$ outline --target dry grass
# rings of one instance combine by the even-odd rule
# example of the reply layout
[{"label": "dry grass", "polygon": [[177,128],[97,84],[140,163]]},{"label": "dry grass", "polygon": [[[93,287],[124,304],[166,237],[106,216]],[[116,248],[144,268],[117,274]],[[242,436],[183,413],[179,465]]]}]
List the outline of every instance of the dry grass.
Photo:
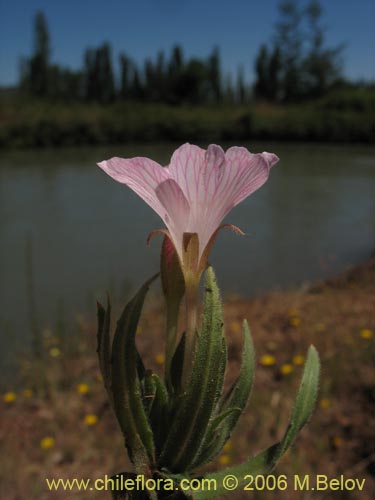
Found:
[{"label": "dry grass", "polygon": [[[280,499],[322,498],[373,499],[375,467],[374,444],[375,438],[373,334],[374,330],[375,258],[364,265],[336,279],[304,291],[274,293],[251,300],[232,298],[225,304],[225,320],[229,349],[230,364],[227,376],[230,381],[236,375],[241,354],[241,320],[246,317],[251,324],[257,355],[256,381],[249,406],[225,452],[211,468],[224,468],[225,464],[237,463],[273,443],[282,436],[302,369],[298,363],[312,342],[317,348],[322,359],[322,374],[318,407],[311,421],[276,470],[290,478],[295,474],[325,474],[333,478],[343,474],[348,478],[366,478],[363,492],[294,492],[291,488],[276,493]],[[95,326],[80,321],[80,335],[60,346],[52,333],[45,338],[45,360],[41,366],[26,360],[22,365],[22,381],[14,401],[1,403],[0,446],[0,497],[9,500],[109,498],[109,494],[73,491],[48,492],[44,478],[96,478],[130,469],[119,430],[109,407],[99,374],[95,351]],[[139,346],[150,366],[160,371],[163,323],[157,299],[149,306],[138,337]],[[276,492],[241,493],[235,492],[231,498],[272,498]],[[99,421],[90,427],[85,420],[86,415],[96,415]],[[49,443],[41,440],[47,437],[54,438]],[[41,444],[53,445],[45,450]],[[26,389],[32,389],[32,393],[22,393]]]}]

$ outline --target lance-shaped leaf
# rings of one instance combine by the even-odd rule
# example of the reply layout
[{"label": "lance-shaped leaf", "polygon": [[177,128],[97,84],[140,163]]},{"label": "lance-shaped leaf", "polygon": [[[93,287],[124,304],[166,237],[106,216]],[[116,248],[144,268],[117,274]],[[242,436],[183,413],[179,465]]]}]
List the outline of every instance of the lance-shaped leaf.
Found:
[{"label": "lance-shaped leaf", "polygon": [[318,354],[314,347],[310,346],[303,375],[288,428],[282,440],[256,456],[251,458],[242,464],[231,467],[219,472],[205,475],[205,479],[211,480],[215,481],[216,488],[209,491],[200,491],[190,492],[195,500],[206,500],[227,494],[229,492],[225,488],[223,482],[226,475],[234,475],[238,480],[238,488],[242,489],[248,481],[244,477],[250,475],[254,476],[268,474],[273,470],[277,463],[293,442],[299,432],[309,419],[314,409],[318,392],[319,372],[320,367]]},{"label": "lance-shaped leaf", "polygon": [[253,384],[254,375],[255,357],[253,343],[247,321],[243,321],[243,329],[244,343],[240,373],[238,378],[229,390],[228,393],[219,406],[217,416],[211,423],[206,434],[204,443],[197,458],[194,462],[194,467],[198,467],[208,462],[218,455],[221,451],[226,442],[230,437],[236,425],[239,418],[246,407]]},{"label": "lance-shaped leaf", "polygon": [[226,355],[223,349],[222,317],[220,297],[213,270],[209,268],[206,275],[206,291],[202,325],[202,330],[198,342],[192,375],[185,393],[182,398],[175,416],[159,461],[159,466],[164,467],[174,472],[187,471],[191,465],[201,445],[209,422],[214,410],[217,399],[218,382],[221,376],[220,369],[222,365],[222,357]]},{"label": "lance-shaped leaf", "polygon": [[171,383],[173,390],[174,394],[179,394],[181,389],[182,372],[184,356],[185,345],[186,333],[184,332],[181,337],[173,356],[171,363],[171,368],[170,372],[171,378]]},{"label": "lance-shaped leaf", "polygon": [[142,397],[145,409],[147,415],[149,415],[156,395],[156,384],[155,379],[153,376],[152,370],[146,370],[144,379],[141,385],[143,388],[143,393]]},{"label": "lance-shaped leaf", "polygon": [[298,433],[308,420],[313,412],[316,403],[318,392],[319,375],[320,367],[319,356],[314,346],[310,346],[302,378],[292,414],[290,420],[287,430],[275,453],[274,459],[274,466],[281,457],[290,446]]},{"label": "lance-shaped leaf", "polygon": [[158,456],[168,430],[167,420],[168,400],[168,392],[163,382],[157,374],[153,374],[152,377],[156,388],[155,395],[149,416],[149,421],[150,421],[153,433],[156,450],[156,455]]},{"label": "lance-shaped leaf", "polygon": [[97,306],[98,329],[97,336],[97,352],[99,360],[99,364],[104,384],[107,391],[111,399],[110,385],[111,387],[111,367],[110,344],[110,325],[111,307],[109,297],[107,295],[107,307],[106,311],[98,301]]},{"label": "lance-shaped leaf", "polygon": [[125,438],[126,445],[131,459],[135,465],[137,472],[144,471],[148,464],[154,462],[155,454],[152,432],[149,425],[142,399],[139,379],[137,370],[138,356],[135,344],[135,336],[145,297],[151,283],[156,277],[156,275],[144,284],[135,296],[127,305],[118,321],[112,347],[112,389],[114,408],[120,426]]}]

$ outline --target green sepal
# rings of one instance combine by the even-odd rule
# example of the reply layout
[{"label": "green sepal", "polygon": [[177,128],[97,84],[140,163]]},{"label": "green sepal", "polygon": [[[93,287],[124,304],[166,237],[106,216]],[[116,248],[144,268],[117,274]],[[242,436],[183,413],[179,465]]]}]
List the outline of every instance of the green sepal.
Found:
[{"label": "green sepal", "polygon": [[208,268],[206,275],[206,290],[201,333],[199,337],[194,363],[194,368],[186,392],[182,395],[165,444],[158,463],[160,467],[164,467],[173,472],[189,470],[201,446],[210,420],[215,409],[218,386],[222,376],[220,368],[223,364],[222,358],[226,355],[223,345],[222,316],[220,294],[212,268]]},{"label": "green sepal", "polygon": [[137,472],[144,472],[150,463],[154,463],[155,453],[152,433],[143,404],[137,366],[139,362],[137,350],[135,344],[135,337],[140,315],[147,292],[151,283],[156,279],[157,275],[145,283],[134,297],[126,306],[118,322],[112,345],[112,384],[111,389],[115,413],[123,433],[130,458],[134,464]]},{"label": "green sepal", "polygon": [[281,441],[248,460],[242,464],[228,468],[222,471],[205,475],[205,479],[216,481],[216,488],[211,490],[190,492],[194,500],[207,500],[229,493],[223,486],[223,480],[226,475],[234,475],[238,480],[238,484],[237,488],[242,489],[248,481],[244,477],[252,474],[252,476],[269,474],[275,467],[277,463],[293,442],[299,432],[309,419],[314,409],[317,397],[318,389],[320,364],[318,354],[315,348],[310,346],[294,408],[291,416],[289,425]]}]

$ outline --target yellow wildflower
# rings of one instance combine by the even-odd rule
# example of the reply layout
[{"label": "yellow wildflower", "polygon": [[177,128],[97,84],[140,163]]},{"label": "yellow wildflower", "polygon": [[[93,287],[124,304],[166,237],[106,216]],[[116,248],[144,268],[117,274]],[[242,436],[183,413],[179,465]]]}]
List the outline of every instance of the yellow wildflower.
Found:
[{"label": "yellow wildflower", "polygon": [[47,436],[48,437],[44,437],[40,442],[40,447],[45,450],[47,450],[51,448],[55,445],[55,440],[53,437]]},{"label": "yellow wildflower", "polygon": [[28,399],[32,397],[33,395],[33,391],[30,389],[25,389],[23,392],[23,397]]},{"label": "yellow wildflower", "polygon": [[303,355],[299,354],[298,354],[294,356],[292,360],[293,364],[297,366],[303,365],[304,361],[305,361],[305,357]]},{"label": "yellow wildflower", "polygon": [[88,393],[90,389],[88,385],[85,383],[81,383],[76,386],[76,391],[80,394],[86,394]]},{"label": "yellow wildflower", "polygon": [[4,402],[10,404],[8,403],[12,403],[16,400],[17,396],[16,393],[12,392],[8,392],[3,395],[3,400]]},{"label": "yellow wildflower", "polygon": [[160,353],[155,356],[155,360],[158,365],[163,365],[165,361],[165,355],[162,353]]},{"label": "yellow wildflower", "polygon": [[59,348],[57,347],[52,347],[49,351],[50,356],[54,358],[57,358],[61,356],[61,352]]},{"label": "yellow wildflower", "polygon": [[296,327],[300,326],[301,322],[301,319],[299,317],[295,316],[294,316],[290,318],[289,322],[290,326],[295,327]]},{"label": "yellow wildflower", "polygon": [[264,366],[271,366],[275,364],[276,362],[275,356],[267,354],[265,355],[263,355],[260,360],[260,364]]},{"label": "yellow wildflower", "polygon": [[231,461],[230,456],[226,454],[224,454],[219,457],[219,463],[222,465],[228,465]]},{"label": "yellow wildflower", "polygon": [[373,337],[373,333],[372,330],[368,329],[362,329],[360,332],[360,334],[361,338],[366,339],[371,339]]},{"label": "yellow wildflower", "polygon": [[324,398],[320,400],[319,406],[324,409],[328,408],[331,404],[330,400],[326,398]]},{"label": "yellow wildflower", "polygon": [[333,445],[337,448],[341,447],[343,444],[343,439],[339,436],[334,436],[332,440]]},{"label": "yellow wildflower", "polygon": [[94,414],[87,414],[84,418],[84,423],[88,426],[92,426],[97,424],[98,422],[98,417]]},{"label": "yellow wildflower", "polygon": [[242,330],[242,326],[241,322],[237,321],[232,321],[229,326],[233,333],[240,333]]},{"label": "yellow wildflower", "polygon": [[285,363],[287,364],[283,364],[280,368],[280,371],[282,375],[289,375],[293,370],[293,365],[289,363]]}]

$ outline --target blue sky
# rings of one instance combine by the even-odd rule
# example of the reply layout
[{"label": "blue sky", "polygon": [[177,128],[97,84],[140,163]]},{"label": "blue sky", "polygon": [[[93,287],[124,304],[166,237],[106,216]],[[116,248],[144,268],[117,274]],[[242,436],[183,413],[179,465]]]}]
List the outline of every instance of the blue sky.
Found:
[{"label": "blue sky", "polygon": [[[220,49],[224,72],[235,73],[239,65],[243,65],[247,78],[252,79],[254,58],[260,44],[270,39],[274,23],[277,18],[277,0],[32,0],[0,0],[0,85],[14,84],[18,77],[18,64],[20,56],[29,56],[32,50],[33,18],[38,9],[46,14],[51,36],[53,61],[75,69],[81,67],[84,49],[88,46],[96,46],[105,41],[111,42],[115,59],[121,49],[138,61],[143,61],[145,57],[155,57],[160,48],[168,52],[174,43],[181,44],[187,56],[206,57],[216,44]],[[344,74],[349,78],[375,80],[375,0],[322,0],[325,10],[324,23],[327,28],[327,43],[333,46],[346,41]]]}]

